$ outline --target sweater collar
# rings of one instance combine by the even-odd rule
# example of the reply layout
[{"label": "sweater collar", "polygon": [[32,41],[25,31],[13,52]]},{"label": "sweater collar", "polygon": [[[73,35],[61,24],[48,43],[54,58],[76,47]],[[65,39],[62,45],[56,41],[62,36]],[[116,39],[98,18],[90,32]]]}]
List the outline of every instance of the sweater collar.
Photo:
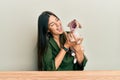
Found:
[{"label": "sweater collar", "polygon": [[59,51],[60,49],[57,44],[55,40],[52,38],[54,37],[50,37],[49,39],[49,43],[53,46],[56,51]]}]

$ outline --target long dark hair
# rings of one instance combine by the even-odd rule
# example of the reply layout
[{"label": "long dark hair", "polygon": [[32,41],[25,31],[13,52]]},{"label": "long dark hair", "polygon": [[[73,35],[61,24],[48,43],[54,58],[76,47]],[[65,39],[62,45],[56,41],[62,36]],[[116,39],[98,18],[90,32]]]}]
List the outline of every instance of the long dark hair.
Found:
[{"label": "long dark hair", "polygon": [[[52,15],[59,19],[55,14],[49,11],[45,11],[39,16],[38,21],[38,41],[37,45],[38,51],[38,70],[43,70],[42,67],[43,66],[42,63],[42,59],[43,55],[47,49],[48,45],[48,35],[52,35],[49,33],[48,32],[48,23],[50,15]],[[63,44],[65,40],[61,40],[64,41],[59,43]]]}]

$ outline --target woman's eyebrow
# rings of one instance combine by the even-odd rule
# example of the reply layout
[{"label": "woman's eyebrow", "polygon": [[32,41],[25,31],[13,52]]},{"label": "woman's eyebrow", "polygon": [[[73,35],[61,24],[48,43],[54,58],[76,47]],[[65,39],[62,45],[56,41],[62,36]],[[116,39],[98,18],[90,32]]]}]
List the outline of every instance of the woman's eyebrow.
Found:
[{"label": "woman's eyebrow", "polygon": [[[55,22],[51,22],[51,23],[48,24],[50,25],[54,23]],[[57,18],[55,18],[55,21],[59,19]]]},{"label": "woman's eyebrow", "polygon": [[51,22],[51,23],[48,24],[50,25],[54,23],[55,22]]}]

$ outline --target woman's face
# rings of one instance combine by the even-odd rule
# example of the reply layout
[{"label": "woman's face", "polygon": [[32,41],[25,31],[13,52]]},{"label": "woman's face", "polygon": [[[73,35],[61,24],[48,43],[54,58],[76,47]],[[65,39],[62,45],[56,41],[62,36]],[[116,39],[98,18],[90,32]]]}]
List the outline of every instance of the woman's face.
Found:
[{"label": "woman's face", "polygon": [[62,25],[60,20],[56,17],[52,15],[50,15],[48,23],[48,32],[49,30],[52,34],[53,35],[59,35],[63,33]]}]

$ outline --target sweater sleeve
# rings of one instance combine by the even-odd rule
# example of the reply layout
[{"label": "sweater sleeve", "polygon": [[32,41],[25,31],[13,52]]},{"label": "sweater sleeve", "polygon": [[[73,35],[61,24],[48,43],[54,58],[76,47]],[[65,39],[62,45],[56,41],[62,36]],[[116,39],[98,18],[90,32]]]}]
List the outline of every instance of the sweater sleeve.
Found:
[{"label": "sweater sleeve", "polygon": [[78,62],[74,65],[74,69],[77,70],[84,70],[84,68],[88,60],[87,59],[85,55],[84,54],[84,59],[80,65]]},{"label": "sweater sleeve", "polygon": [[52,71],[56,70],[55,63],[55,58],[52,53],[52,48],[49,44],[48,47],[48,48],[43,57],[43,70],[46,71]]}]

